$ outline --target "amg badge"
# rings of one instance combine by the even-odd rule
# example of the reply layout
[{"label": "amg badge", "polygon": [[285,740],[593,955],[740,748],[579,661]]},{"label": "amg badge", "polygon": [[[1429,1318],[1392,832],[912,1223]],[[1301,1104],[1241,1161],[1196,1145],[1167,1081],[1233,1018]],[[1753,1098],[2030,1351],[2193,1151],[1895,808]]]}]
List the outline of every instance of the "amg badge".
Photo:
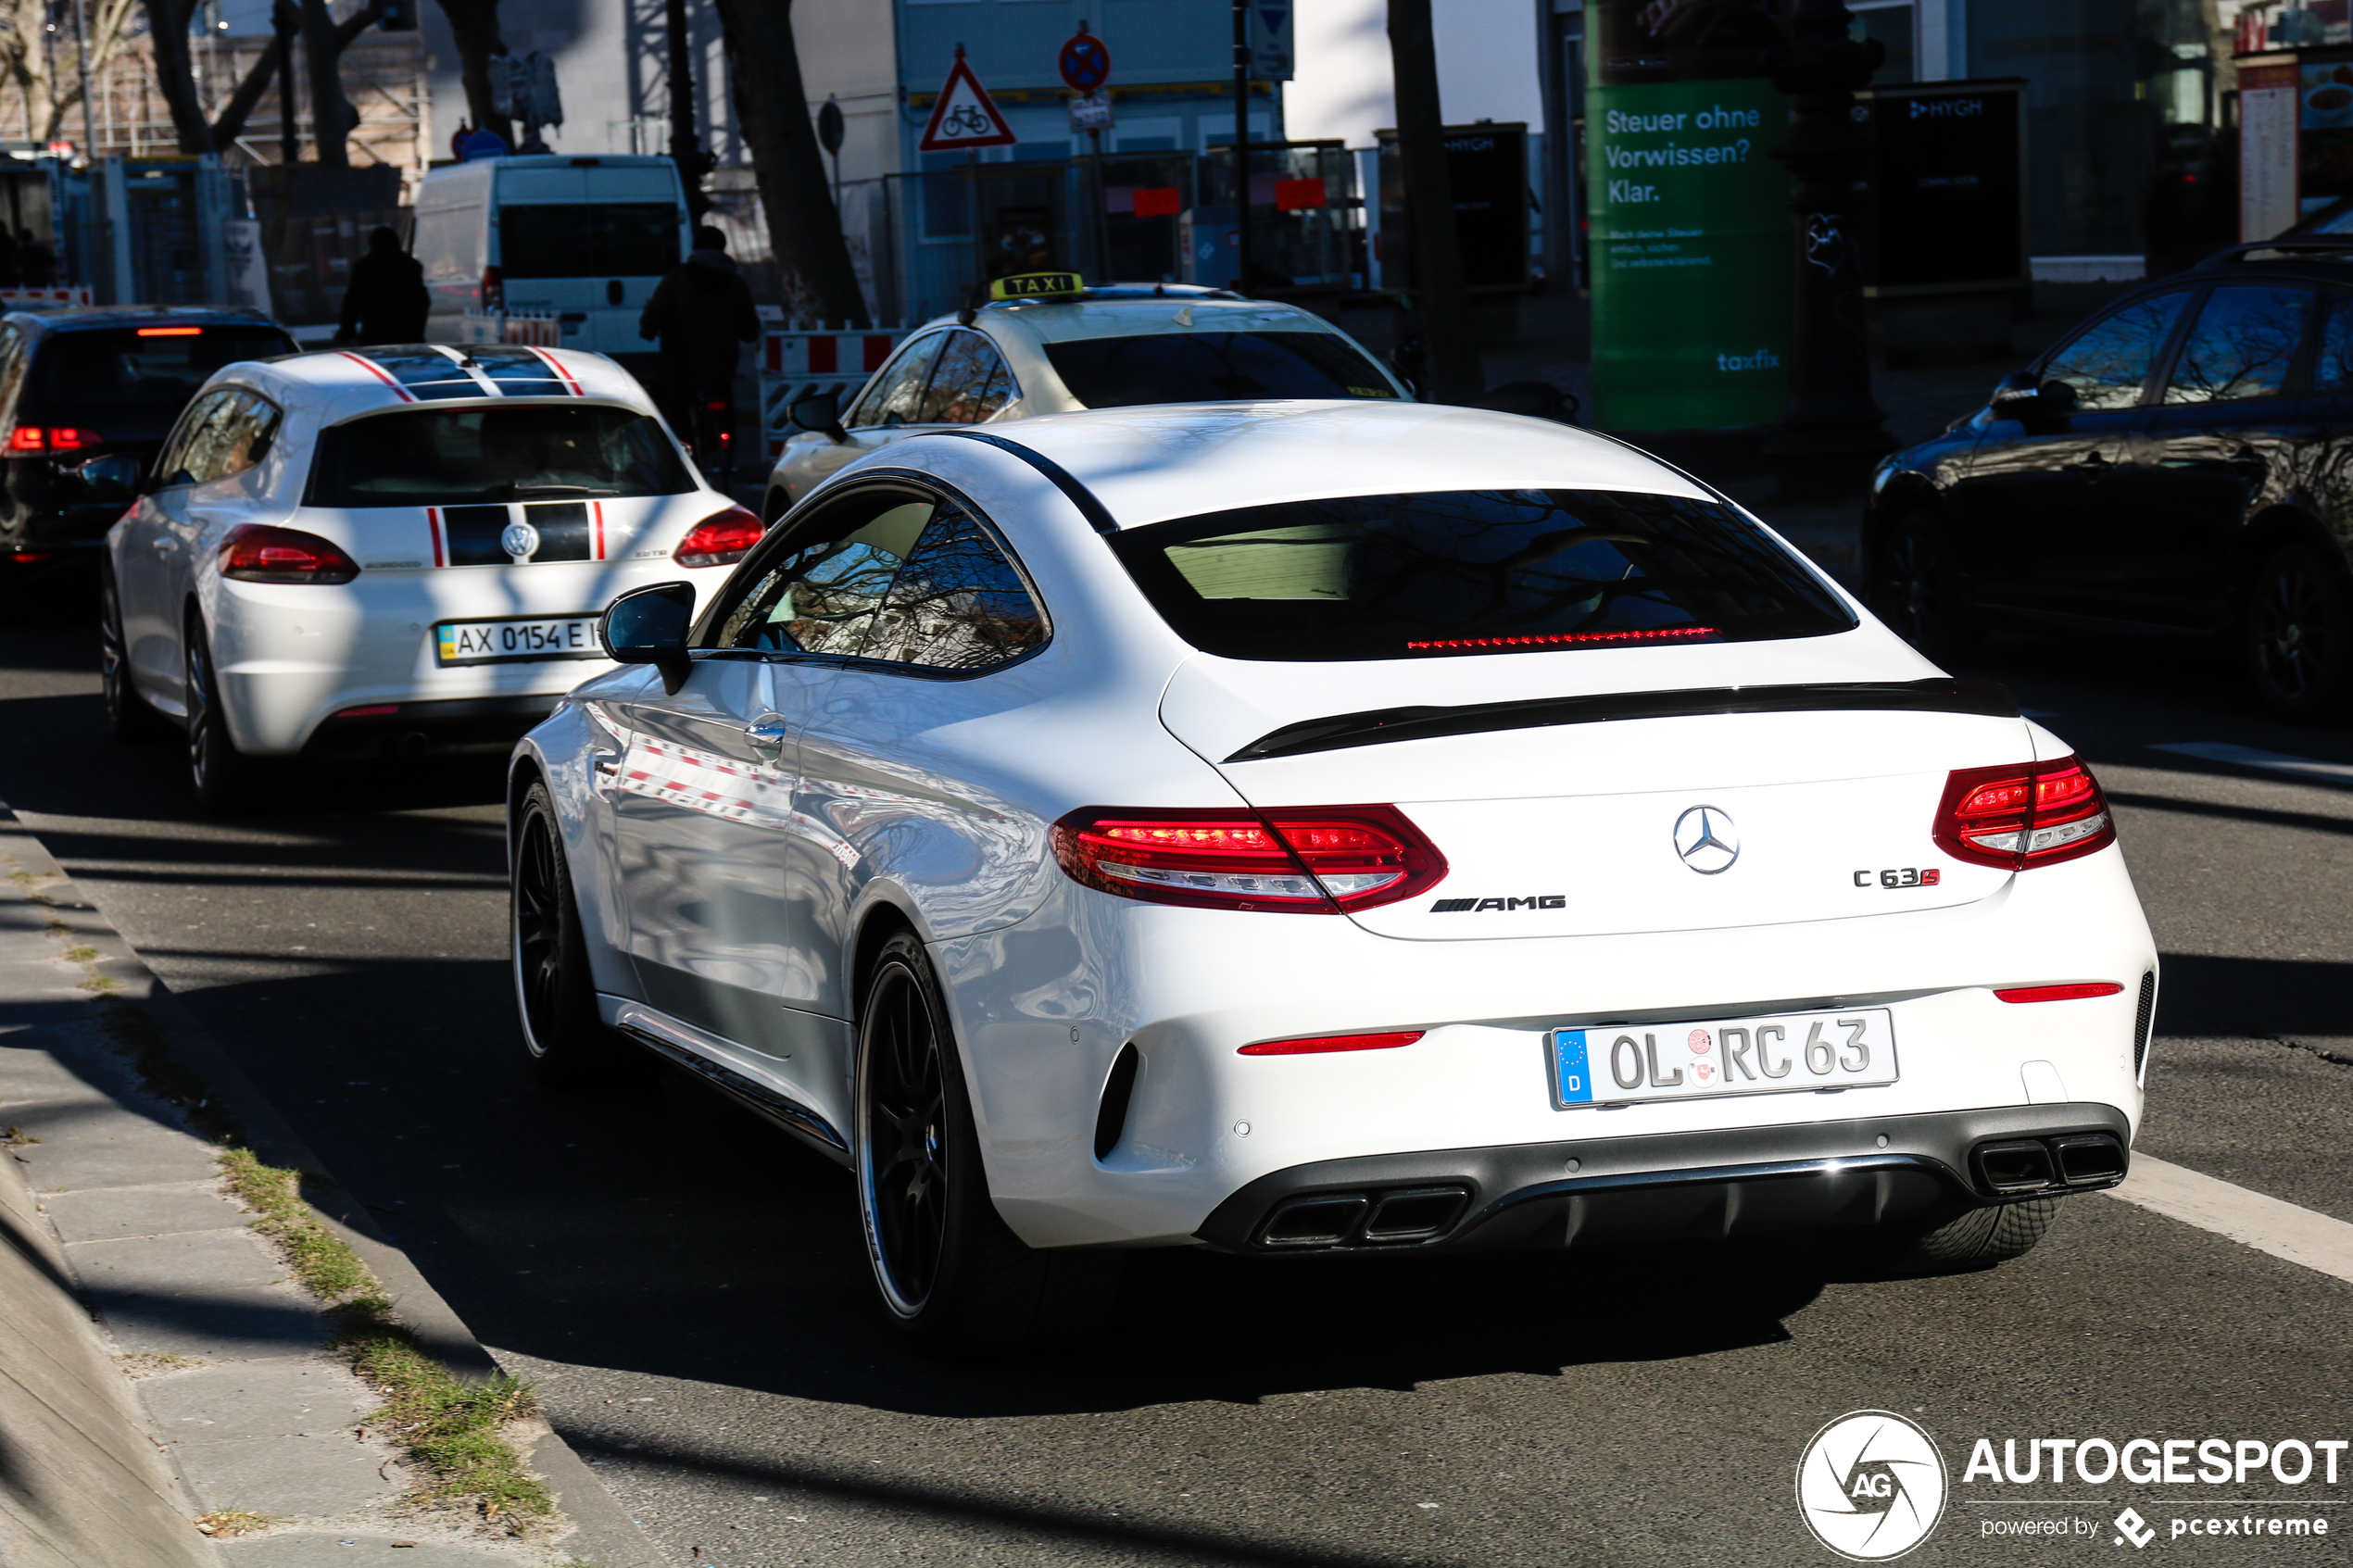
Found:
[{"label": "amg badge", "polygon": [[1523,909],[1561,909],[1566,908],[1566,896],[1552,895],[1521,897],[1443,898],[1434,901],[1429,911],[1439,913],[1499,911]]}]

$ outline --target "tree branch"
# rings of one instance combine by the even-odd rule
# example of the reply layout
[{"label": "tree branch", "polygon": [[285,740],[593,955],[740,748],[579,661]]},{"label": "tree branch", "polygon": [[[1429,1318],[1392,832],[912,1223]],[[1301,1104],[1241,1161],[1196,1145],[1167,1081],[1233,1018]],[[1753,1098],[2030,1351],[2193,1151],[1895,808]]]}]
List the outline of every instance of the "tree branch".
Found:
[{"label": "tree branch", "polygon": [[332,35],[335,52],[338,56],[354,43],[364,31],[382,18],[386,8],[386,0],[371,0],[363,9],[336,26]]},{"label": "tree branch", "polygon": [[247,120],[270,84],[274,74],[278,51],[273,47],[265,47],[211,127],[211,141],[214,151],[226,151],[242,133]]}]

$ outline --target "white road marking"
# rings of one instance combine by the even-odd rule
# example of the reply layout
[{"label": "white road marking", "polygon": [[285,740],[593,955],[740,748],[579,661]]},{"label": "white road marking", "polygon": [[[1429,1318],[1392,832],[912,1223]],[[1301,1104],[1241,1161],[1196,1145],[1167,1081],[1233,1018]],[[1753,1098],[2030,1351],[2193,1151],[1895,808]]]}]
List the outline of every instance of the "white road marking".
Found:
[{"label": "white road marking", "polygon": [[2353,783],[2353,764],[2328,762],[2220,742],[2189,742],[2153,745],[2151,749],[2273,771],[2342,783]]},{"label": "white road marking", "polygon": [[2353,1223],[2348,1223],[2135,1151],[2126,1181],[2108,1195],[2348,1283],[2353,1283]]}]

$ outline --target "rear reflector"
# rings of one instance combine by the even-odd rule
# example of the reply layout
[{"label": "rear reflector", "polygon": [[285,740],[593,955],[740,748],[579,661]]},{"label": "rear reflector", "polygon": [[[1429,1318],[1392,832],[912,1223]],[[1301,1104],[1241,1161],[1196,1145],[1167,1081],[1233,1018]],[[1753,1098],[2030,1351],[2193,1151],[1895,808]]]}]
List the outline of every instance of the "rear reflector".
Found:
[{"label": "rear reflector", "polygon": [[740,560],[765,533],[765,527],[755,514],[737,505],[705,519],[687,533],[673,551],[673,558],[683,567],[695,568],[729,565]]},{"label": "rear reflector", "polygon": [[1931,832],[1935,843],[1960,860],[2015,871],[2068,860],[2095,852],[2115,842],[2114,824],[2096,778],[2074,756],[2053,761],[1952,771]]},{"label": "rear reflector", "polygon": [[399,709],[397,704],[384,704],[354,708],[339,711],[333,717],[339,719],[354,719],[386,716],[397,713]]},{"label": "rear reflector", "polygon": [[1404,646],[1411,651],[1485,651],[1542,646],[1592,646],[1644,644],[1708,642],[1718,639],[1718,630],[1704,625],[1670,628],[1579,633],[1562,633],[1416,641],[1410,641]]},{"label": "rear reflector", "polygon": [[2120,994],[2124,986],[2115,983],[2099,982],[2054,985],[2032,987],[1998,989],[1994,994],[2001,1000],[2007,1003],[2029,1003],[2108,997]]},{"label": "rear reflector", "polygon": [[1239,1055],[1273,1056],[1393,1048],[1411,1045],[1423,1037],[1424,1030],[1297,1038],[1256,1043],[1239,1047]]},{"label": "rear reflector", "polygon": [[1100,891],[1141,900],[1215,909],[1327,914],[1392,903],[1421,892],[1446,875],[1446,862],[1434,846],[1392,805],[1248,810],[1081,809],[1056,822],[1051,834],[1053,852],[1067,875]]},{"label": "rear reflector", "polygon": [[359,566],[339,547],[329,540],[305,532],[268,525],[242,524],[233,529],[220,546],[219,565],[221,576],[241,581],[285,583],[338,584],[351,582],[359,573]]}]

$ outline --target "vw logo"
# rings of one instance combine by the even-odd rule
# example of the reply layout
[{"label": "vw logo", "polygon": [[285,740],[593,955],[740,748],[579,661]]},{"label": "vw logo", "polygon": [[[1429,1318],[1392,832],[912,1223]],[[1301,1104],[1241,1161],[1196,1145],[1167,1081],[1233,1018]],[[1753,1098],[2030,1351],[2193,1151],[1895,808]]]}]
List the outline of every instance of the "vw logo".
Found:
[{"label": "vw logo", "polygon": [[510,522],[502,532],[500,538],[501,546],[507,554],[518,560],[527,559],[535,554],[541,542],[539,532],[528,522]]},{"label": "vw logo", "polygon": [[1677,854],[1691,870],[1705,875],[1716,875],[1730,868],[1739,857],[1740,846],[1737,832],[1729,815],[1715,807],[1700,806],[1686,810],[1676,822],[1673,832],[1673,842]]}]

